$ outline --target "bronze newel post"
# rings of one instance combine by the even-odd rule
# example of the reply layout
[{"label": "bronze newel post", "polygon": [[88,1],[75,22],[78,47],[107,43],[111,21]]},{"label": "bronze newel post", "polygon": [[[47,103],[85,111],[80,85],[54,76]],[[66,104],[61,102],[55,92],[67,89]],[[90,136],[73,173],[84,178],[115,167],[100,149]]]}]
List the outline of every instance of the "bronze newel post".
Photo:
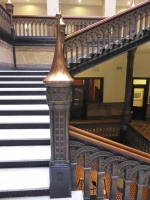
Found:
[{"label": "bronze newel post", "polygon": [[11,28],[10,26],[11,30],[12,41],[13,49],[13,54],[14,66],[16,69],[16,57],[15,50],[14,39],[14,35],[15,35],[13,26],[12,17],[14,9],[14,5],[12,4],[11,0],[8,0],[7,4],[6,2],[5,4],[7,12],[9,13],[11,17],[11,22],[10,20]]},{"label": "bronze newel post", "polygon": [[50,119],[51,148],[50,171],[50,198],[60,198],[71,197],[71,174],[69,156],[69,112],[70,106],[72,99],[72,84],[73,80],[68,71],[66,65],[64,58],[62,47],[61,35],[60,26],[60,21],[61,15],[57,13],[56,17],[58,22],[57,29],[57,38],[55,51],[52,65],[49,73],[43,81],[47,88],[47,102],[49,107]]},{"label": "bronze newel post", "polygon": [[131,103],[132,87],[132,79],[133,73],[134,57],[135,53],[136,49],[137,48],[133,49],[129,51],[128,50],[127,59],[127,65],[126,80],[125,97],[124,105],[122,113],[121,129],[120,133],[121,137],[121,142],[124,143],[126,139],[127,127],[128,124],[131,120],[132,113],[131,112]]}]

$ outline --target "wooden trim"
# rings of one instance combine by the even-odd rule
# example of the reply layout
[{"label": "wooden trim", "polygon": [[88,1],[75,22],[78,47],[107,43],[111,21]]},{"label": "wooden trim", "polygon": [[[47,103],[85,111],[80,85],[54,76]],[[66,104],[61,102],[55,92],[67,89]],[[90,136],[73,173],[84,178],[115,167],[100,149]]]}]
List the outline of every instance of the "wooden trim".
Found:
[{"label": "wooden trim", "polygon": [[128,159],[135,159],[140,161],[141,162],[145,162],[146,164],[150,164],[150,154],[140,151],[135,149],[118,143],[107,139],[93,134],[83,130],[77,128],[72,126],[69,126],[69,132],[70,136],[74,137],[77,139],[81,140],[85,142],[87,142],[93,145],[99,146],[101,148],[108,149],[106,150],[112,151],[116,153],[118,153],[124,156],[128,157]]}]

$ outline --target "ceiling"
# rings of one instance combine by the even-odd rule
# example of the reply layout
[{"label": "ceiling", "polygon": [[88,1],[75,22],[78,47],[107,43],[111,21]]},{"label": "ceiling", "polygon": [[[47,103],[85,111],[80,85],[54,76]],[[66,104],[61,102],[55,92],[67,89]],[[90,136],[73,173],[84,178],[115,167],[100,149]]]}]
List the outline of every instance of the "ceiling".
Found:
[{"label": "ceiling", "polygon": [[[102,5],[102,0],[81,0],[80,4],[85,5]],[[25,0],[11,0],[12,3],[26,3],[24,2],[29,3],[45,3],[48,1],[46,0],[27,0],[29,1]],[[120,0],[116,0],[117,6],[128,7],[130,7],[132,3],[133,0]],[[59,0],[63,3],[61,4],[79,4],[78,0]],[[143,2],[143,0],[135,0],[135,4],[137,4]],[[0,1],[5,3],[8,1],[6,0],[2,0]],[[127,4],[128,2],[129,1],[131,2],[130,5]],[[48,0],[50,1],[52,0]]]}]

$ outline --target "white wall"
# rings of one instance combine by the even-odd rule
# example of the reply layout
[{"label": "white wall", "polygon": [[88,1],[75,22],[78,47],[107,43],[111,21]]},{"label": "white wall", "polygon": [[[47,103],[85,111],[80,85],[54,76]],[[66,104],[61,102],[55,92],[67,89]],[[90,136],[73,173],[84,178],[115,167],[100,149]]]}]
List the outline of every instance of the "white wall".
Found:
[{"label": "white wall", "polygon": [[[124,54],[105,62],[92,69],[90,69],[77,75],[76,77],[104,77],[104,102],[122,102],[124,101],[125,91],[126,73],[127,61],[127,53],[124,53]],[[150,48],[148,48],[149,44],[148,42],[146,45],[141,45],[143,46],[139,47],[135,53],[134,68],[133,73],[133,77],[150,78],[150,61],[149,63],[150,57]],[[122,69],[116,69],[116,67],[122,67]],[[145,50],[145,51],[142,50],[146,49]]]},{"label": "white wall", "polygon": [[83,5],[76,5],[62,4],[62,14],[64,15],[79,16],[101,16],[102,14],[102,8],[101,6],[97,6],[91,5],[93,6]]}]

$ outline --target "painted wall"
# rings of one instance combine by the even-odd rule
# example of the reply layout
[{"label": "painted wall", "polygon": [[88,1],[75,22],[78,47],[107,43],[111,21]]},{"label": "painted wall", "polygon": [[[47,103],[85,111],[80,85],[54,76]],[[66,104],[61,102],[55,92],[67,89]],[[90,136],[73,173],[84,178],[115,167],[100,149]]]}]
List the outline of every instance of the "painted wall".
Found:
[{"label": "painted wall", "polygon": [[[69,4],[62,4],[62,13],[63,15],[80,16],[102,16],[102,6],[90,5],[83,5],[75,4],[77,5]],[[14,15],[47,15],[47,5],[43,3],[39,4],[41,3],[34,4],[36,3],[18,3],[14,2]],[[117,7],[116,9],[116,13],[120,12],[128,8],[126,7]],[[0,1],[0,2],[5,8],[5,3],[4,1]]]},{"label": "painted wall", "polygon": [[[126,77],[127,57],[127,53],[125,53],[121,55],[97,66],[93,68],[79,74],[75,77],[104,77],[104,103],[113,102],[124,102],[125,88]],[[138,48],[135,54],[133,77],[138,77],[145,78],[143,77],[149,78],[150,76],[150,62],[149,64],[150,49],[145,50],[144,53],[142,50],[145,48],[143,47],[148,48],[148,44],[147,44]],[[118,70],[117,66],[118,67],[120,68]]]},{"label": "painted wall", "polygon": [[83,5],[76,5],[62,4],[62,14],[64,15],[79,16],[101,16],[102,14],[102,8],[101,6],[97,6],[91,5],[93,6]]},{"label": "painted wall", "polygon": [[13,3],[14,5],[14,13],[12,14],[17,15],[47,15],[47,8],[46,4],[42,3],[41,4],[37,3],[39,4],[27,3]]}]

